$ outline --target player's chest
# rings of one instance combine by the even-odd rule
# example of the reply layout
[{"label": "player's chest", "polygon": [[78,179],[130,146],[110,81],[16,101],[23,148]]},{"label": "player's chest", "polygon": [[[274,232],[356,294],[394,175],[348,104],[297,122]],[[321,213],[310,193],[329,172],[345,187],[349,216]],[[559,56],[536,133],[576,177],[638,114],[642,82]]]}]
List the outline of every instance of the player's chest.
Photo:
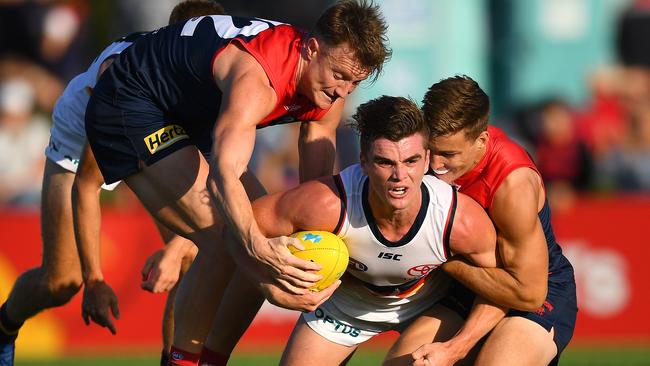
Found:
[{"label": "player's chest", "polygon": [[348,273],[368,283],[381,286],[404,283],[424,276],[444,262],[444,258],[440,258],[439,252],[435,249],[436,241],[425,232],[418,233],[413,239],[403,245],[393,246],[387,245],[374,236],[369,229],[356,229],[346,235],[345,241],[349,251],[350,257],[348,268]]}]

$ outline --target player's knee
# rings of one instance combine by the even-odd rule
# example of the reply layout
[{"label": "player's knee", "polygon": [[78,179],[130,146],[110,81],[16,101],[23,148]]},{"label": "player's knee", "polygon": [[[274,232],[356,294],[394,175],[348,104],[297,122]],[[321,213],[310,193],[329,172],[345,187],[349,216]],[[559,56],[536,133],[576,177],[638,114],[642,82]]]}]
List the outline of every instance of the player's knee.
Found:
[{"label": "player's knee", "polygon": [[59,306],[66,303],[81,290],[83,281],[80,275],[71,274],[71,275],[61,276],[57,278],[47,278],[45,285],[53,306]]}]

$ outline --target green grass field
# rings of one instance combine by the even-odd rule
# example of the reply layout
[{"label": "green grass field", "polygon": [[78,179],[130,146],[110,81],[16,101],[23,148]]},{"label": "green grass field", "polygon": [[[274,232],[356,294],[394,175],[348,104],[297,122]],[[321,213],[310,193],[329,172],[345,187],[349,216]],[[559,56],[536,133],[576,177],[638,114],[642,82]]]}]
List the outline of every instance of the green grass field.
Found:
[{"label": "green grass field", "polygon": [[[566,366],[650,366],[650,348],[639,348],[611,349],[602,348],[579,348],[566,350],[559,365]],[[157,365],[159,360],[155,357],[149,356],[135,356],[125,357],[85,357],[40,361],[17,360],[14,366],[104,366]],[[267,366],[278,365],[280,353],[250,354],[251,355],[240,354],[234,357],[229,364],[233,366]],[[349,364],[351,366],[363,366],[380,365],[384,355],[383,351],[359,351],[353,358]]]}]

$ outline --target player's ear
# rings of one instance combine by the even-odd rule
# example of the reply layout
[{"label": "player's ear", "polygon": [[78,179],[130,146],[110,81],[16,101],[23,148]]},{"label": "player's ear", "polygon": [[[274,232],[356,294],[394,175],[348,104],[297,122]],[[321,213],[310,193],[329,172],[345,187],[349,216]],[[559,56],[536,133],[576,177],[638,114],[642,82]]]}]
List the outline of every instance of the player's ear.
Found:
[{"label": "player's ear", "polygon": [[306,55],[305,55],[308,60],[311,60],[315,58],[318,54],[320,52],[321,46],[318,40],[314,37],[311,37],[307,40],[305,49]]},{"label": "player's ear", "polygon": [[477,136],[476,143],[477,143],[479,148],[483,149],[486,147],[489,140],[489,134],[487,130],[481,132],[478,137]]},{"label": "player's ear", "polygon": [[430,154],[430,149],[427,148],[425,154],[425,163],[423,168],[424,170],[424,174],[425,174],[429,171],[430,165],[430,158],[431,152]]}]

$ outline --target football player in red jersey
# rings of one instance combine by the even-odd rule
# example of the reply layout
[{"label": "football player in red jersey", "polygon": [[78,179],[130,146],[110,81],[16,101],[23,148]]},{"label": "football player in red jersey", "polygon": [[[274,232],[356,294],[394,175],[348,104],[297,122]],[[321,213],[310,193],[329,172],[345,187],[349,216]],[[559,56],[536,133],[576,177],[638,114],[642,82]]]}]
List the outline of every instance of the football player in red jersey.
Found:
[{"label": "football player in red jersey", "polygon": [[[475,199],[489,214],[497,230],[497,244],[502,268],[479,268],[460,258],[453,258],[442,266],[446,272],[477,294],[495,303],[512,309],[490,334],[477,359],[477,365],[538,365],[557,364],[560,354],[572,338],[577,311],[573,269],[557,243],[551,225],[550,212],[540,174],[526,151],[510,139],[499,128],[488,126],[489,98],[474,80],[465,76],[456,76],[433,84],[424,97],[422,110],[431,129],[431,170],[437,177],[458,187],[459,191]],[[434,357],[441,345],[433,343],[425,346],[414,355],[418,365],[424,365],[428,357]],[[460,284],[455,295],[471,305],[471,295]]]},{"label": "football player in red jersey", "polygon": [[[256,128],[297,121],[302,123],[299,143],[301,180],[306,180],[331,173],[334,165],[335,135],[346,97],[365,79],[380,72],[390,53],[385,35],[387,28],[377,6],[365,1],[343,0],[325,10],[311,34],[288,24],[255,18],[220,16],[199,17],[149,33],[120,55],[97,83],[86,112],[86,129],[92,152],[107,184],[123,178],[152,215],[175,233],[191,240],[199,247],[199,253],[178,289],[175,314],[175,363],[196,363],[221,295],[235,268],[231,252],[235,252],[238,264],[248,269],[271,302],[295,309],[308,310],[324,300],[334,288],[315,294],[307,290],[320,277],[308,271],[318,269],[318,265],[292,256],[285,245],[298,240],[287,238],[268,238],[262,235],[252,215],[250,200],[266,193],[264,189],[247,167],[254,145]],[[226,227],[235,239],[230,252],[224,243]],[[210,162],[203,156],[210,153]]]}]

